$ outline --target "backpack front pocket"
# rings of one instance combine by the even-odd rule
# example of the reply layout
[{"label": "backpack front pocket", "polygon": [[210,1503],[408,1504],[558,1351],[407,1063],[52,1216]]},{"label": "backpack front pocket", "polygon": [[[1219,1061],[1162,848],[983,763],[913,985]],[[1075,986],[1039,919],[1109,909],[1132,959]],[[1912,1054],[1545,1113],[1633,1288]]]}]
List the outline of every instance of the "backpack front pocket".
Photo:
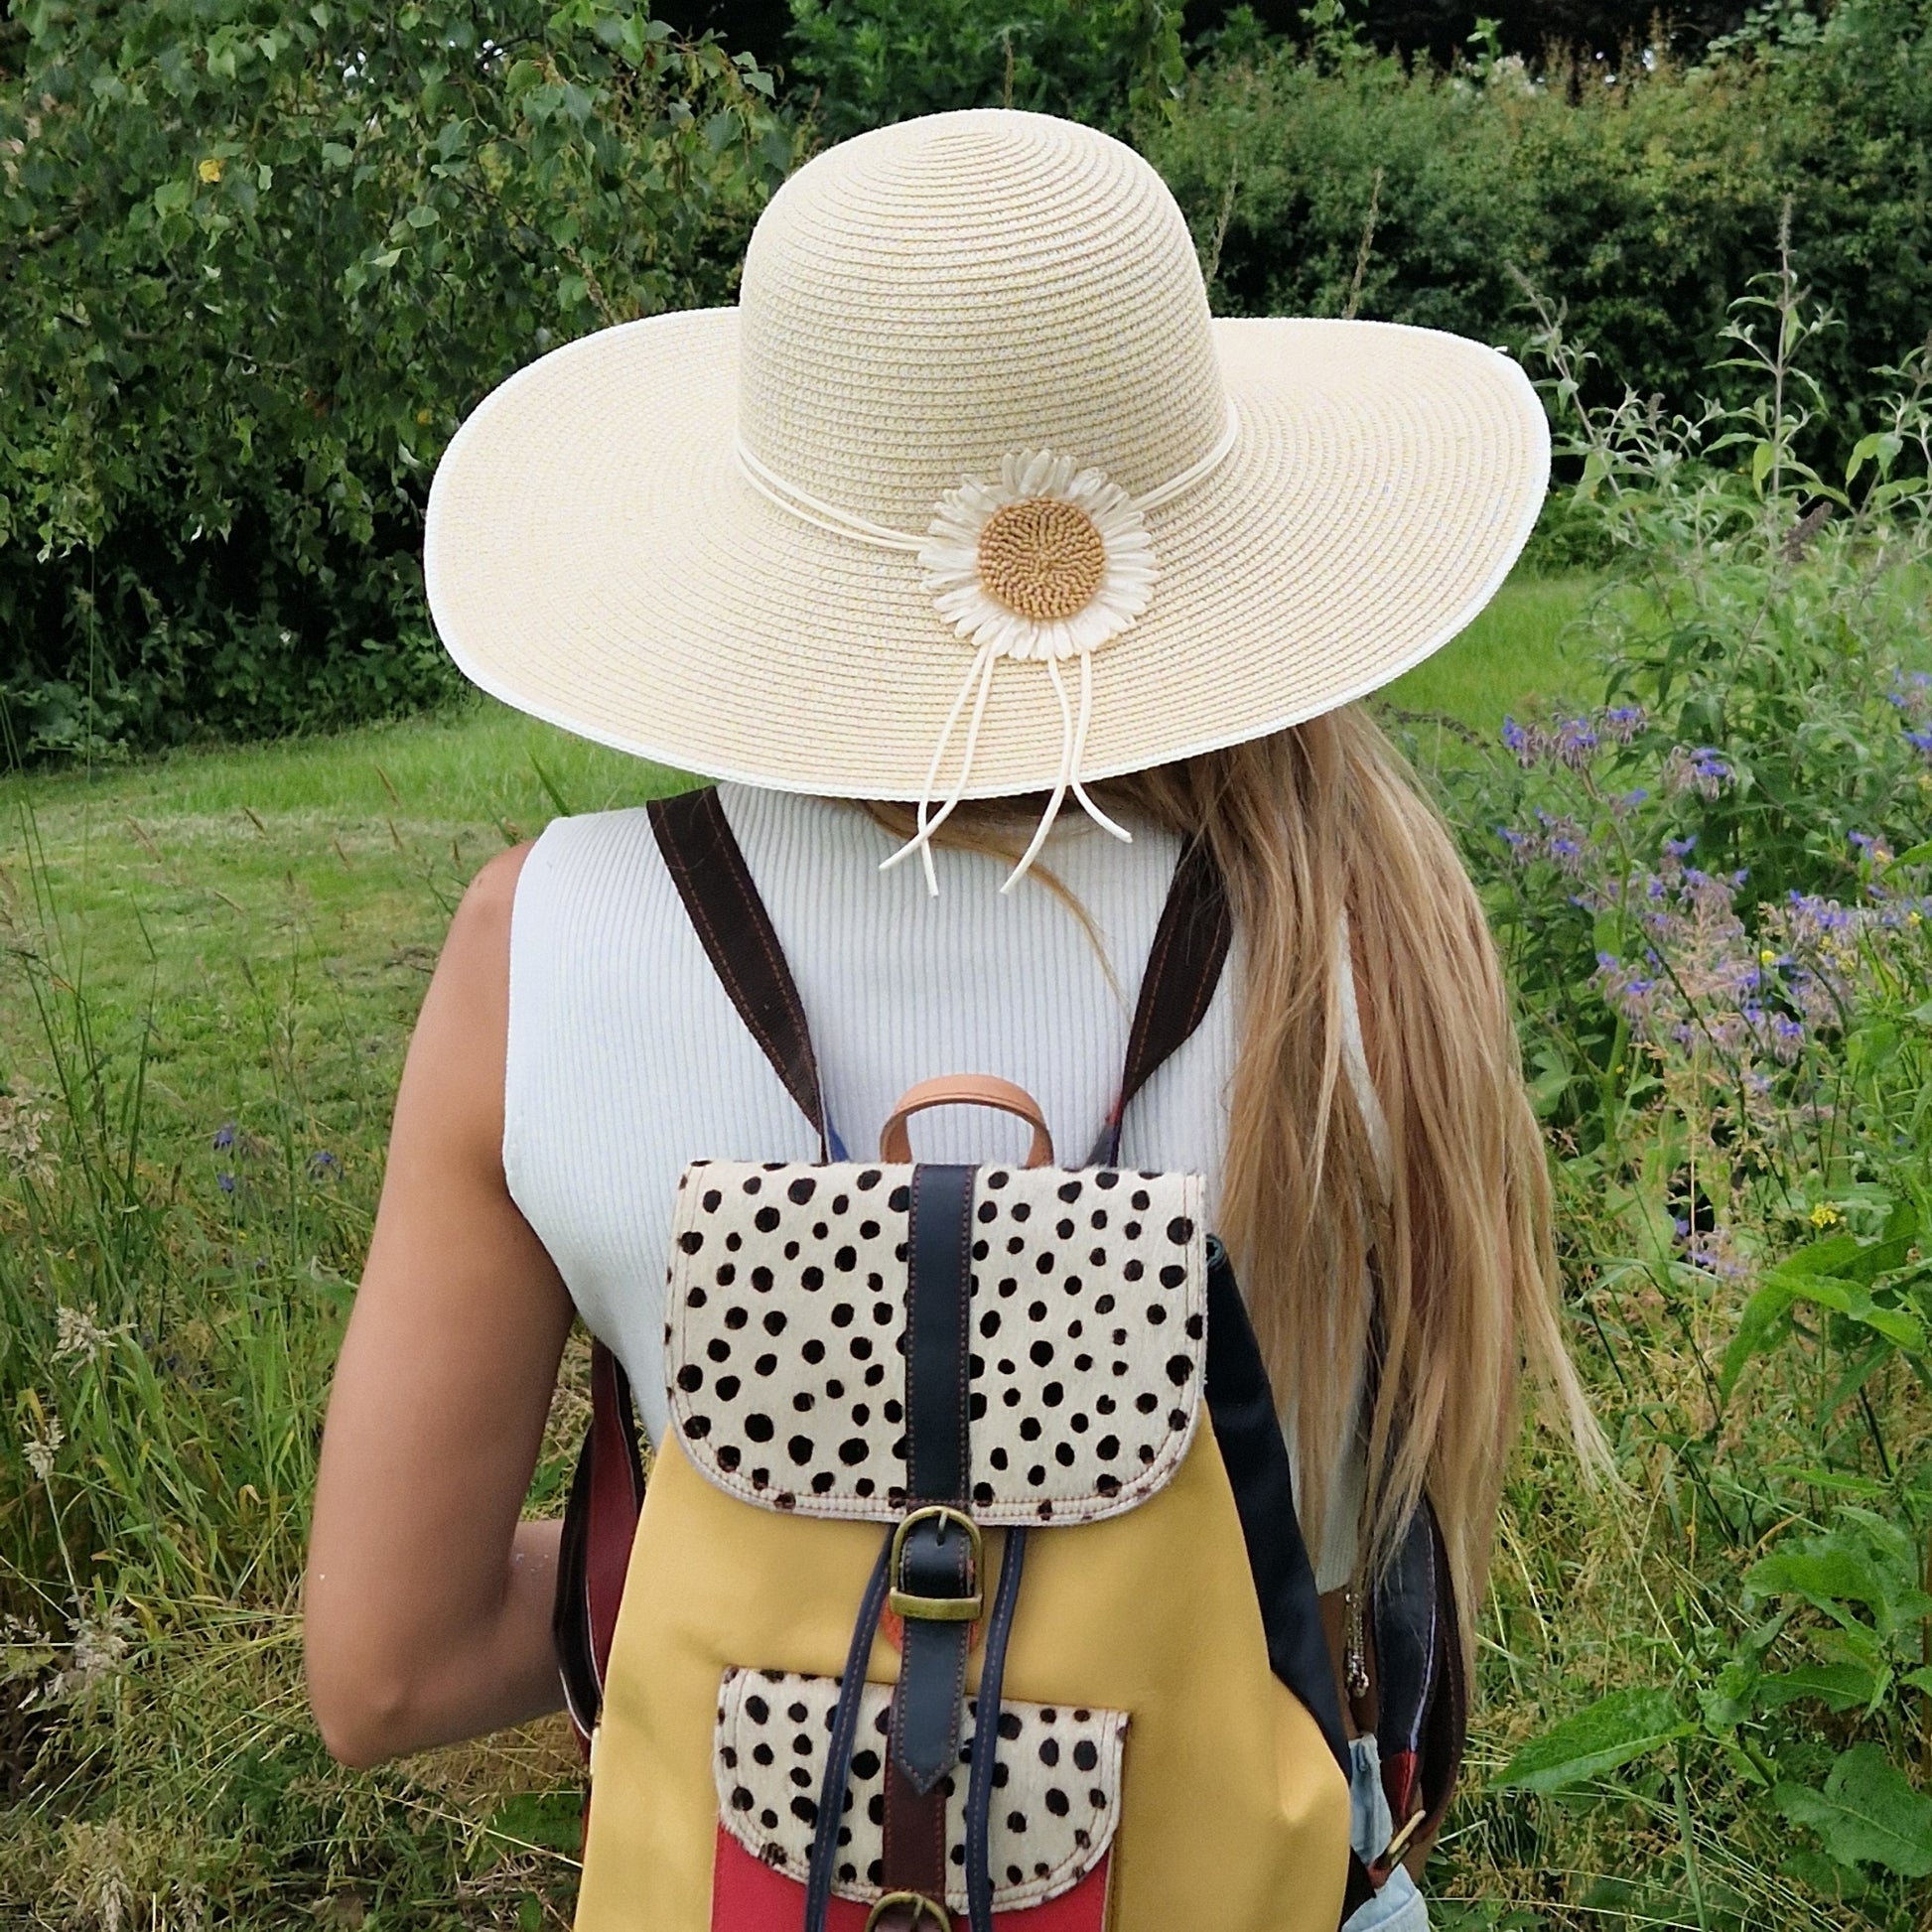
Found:
[{"label": "backpack front pocket", "polygon": [[[1020,1932],[1099,1932],[1105,1921],[1110,1857],[1121,1804],[1121,1775],[1128,1717],[1120,1712],[1006,1701],[1001,1704],[989,1825],[994,1913]],[[713,1758],[719,1813],[712,1923],[717,1932],[794,1932],[799,1922],[840,1683],[832,1678],[733,1668],[721,1683]],[[836,1843],[830,1932],[859,1932],[886,1891],[882,1881],[885,1764],[892,1685],[865,1687]],[[958,1770],[945,1780],[950,1871],[944,1904],[964,1922],[967,1906],[963,1849],[969,1771],[978,1742],[977,1700],[967,1697]]]}]

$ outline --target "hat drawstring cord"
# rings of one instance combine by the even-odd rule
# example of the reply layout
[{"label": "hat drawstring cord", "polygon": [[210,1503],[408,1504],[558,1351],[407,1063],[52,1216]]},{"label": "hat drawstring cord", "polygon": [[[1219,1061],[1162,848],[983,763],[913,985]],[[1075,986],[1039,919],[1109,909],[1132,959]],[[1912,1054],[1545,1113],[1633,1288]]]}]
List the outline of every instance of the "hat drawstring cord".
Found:
[{"label": "hat drawstring cord", "polygon": [[[968,780],[999,654],[998,644],[990,642],[979,647],[942,726],[917,802],[917,832],[880,864],[880,872],[890,871],[917,851],[921,859],[929,897],[938,897],[938,886],[929,847],[932,837],[960,803]],[[938,772],[960,715],[971,697],[974,702],[958,776],[937,813],[929,815]]]},{"label": "hat drawstring cord", "polygon": [[1101,810],[1089,795],[1079,777],[1092,708],[1092,653],[1084,650],[1080,653],[1081,663],[1080,710],[1072,757],[1071,783],[1074,796],[1087,813],[1103,830],[1124,843],[1132,843],[1132,833]]},{"label": "hat drawstring cord", "polygon": [[[928,896],[937,897],[938,886],[931,854],[931,839],[964,798],[997,664],[1004,652],[996,642],[980,646],[943,724],[917,804],[917,832],[880,864],[881,872],[891,870],[917,852],[921,859]],[[1098,827],[1129,844],[1133,836],[1095,804],[1079,777],[1092,710],[1092,665],[1090,652],[1080,651],[1080,686],[1077,716],[1072,708],[1058,662],[1050,655],[1043,660],[1061,712],[1062,752],[1056,782],[1028,848],[1000,890],[1010,894],[1032,868],[1052,827],[1069,790]],[[959,772],[936,813],[930,811],[937,775],[961,714],[970,699],[973,705]]]}]

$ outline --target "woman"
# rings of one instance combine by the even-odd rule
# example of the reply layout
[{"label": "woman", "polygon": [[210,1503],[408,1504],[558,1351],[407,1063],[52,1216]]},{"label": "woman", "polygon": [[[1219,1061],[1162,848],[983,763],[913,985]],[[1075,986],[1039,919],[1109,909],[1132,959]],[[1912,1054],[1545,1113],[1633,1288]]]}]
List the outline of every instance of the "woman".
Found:
[{"label": "woman", "polygon": [[[1233,958],[1167,1061],[1112,1127],[1126,1165],[1200,1173],[1277,1392],[1351,1730],[1370,1714],[1358,1603],[1431,1503],[1451,1582],[1463,1675],[1525,1357],[1590,1440],[1553,1306],[1546,1177],[1498,970],[1474,895],[1440,824],[1356,700],[1449,640],[1501,584],[1542,504],[1548,434],[1528,381],[1494,350],[1427,332],[1331,321],[1211,322],[1185,222],[1146,164],[1103,135],[1039,116],[985,111],[910,122],[834,148],[791,179],[758,226],[738,310],[662,317],[598,334],[532,365],[484,401],[450,448],[431,498],[426,579],[445,643],[483,689],[585,736],[722,779],[721,813],[798,991],[830,1122],[863,1154],[906,1087],[930,1074],[999,1074],[1035,1096],[1069,1168],[1108,1116],[1143,975],[1181,853],[1203,848],[1233,918]],[[458,913],[409,1050],[375,1234],[330,1405],[307,1588],[310,1695],[331,1750],[358,1765],[533,1718],[560,1704],[552,1625],[560,1526],[519,1520],[573,1316],[622,1361],[659,1449],[666,1430],[664,1271],[677,1176],[694,1158],[811,1162],[821,1143],[728,998],[643,813],[566,821],[482,870]],[[1357,1746],[1355,1850],[1384,1882],[1357,1922],[1421,1926],[1421,1835],[1395,1860],[1371,1746]],[[924,1160],[1015,1161],[1025,1141],[958,1110],[919,1125]]]}]

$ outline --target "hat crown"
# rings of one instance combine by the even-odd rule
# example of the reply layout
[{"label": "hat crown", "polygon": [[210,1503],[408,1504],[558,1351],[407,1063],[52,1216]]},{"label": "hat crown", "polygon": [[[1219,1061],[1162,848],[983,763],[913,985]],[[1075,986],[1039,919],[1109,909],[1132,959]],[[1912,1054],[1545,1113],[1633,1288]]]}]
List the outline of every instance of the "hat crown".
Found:
[{"label": "hat crown", "polygon": [[739,432],[751,454],[792,484],[843,510],[905,530],[923,530],[939,496],[969,476],[991,476],[1008,453],[1050,449],[1100,469],[1135,494],[1151,489],[1201,459],[1224,433],[1227,405],[1198,259],[1182,213],[1155,170],[1124,144],[1075,123],[1012,110],[975,110],[917,118],[857,137],[816,158],[781,187],[758,223],[746,260],[740,306]]}]

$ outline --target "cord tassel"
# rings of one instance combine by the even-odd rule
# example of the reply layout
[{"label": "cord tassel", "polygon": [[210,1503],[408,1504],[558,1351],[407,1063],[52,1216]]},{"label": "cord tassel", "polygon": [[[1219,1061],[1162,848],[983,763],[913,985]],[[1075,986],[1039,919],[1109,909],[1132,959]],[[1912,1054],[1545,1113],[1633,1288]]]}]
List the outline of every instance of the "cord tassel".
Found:
[{"label": "cord tassel", "polygon": [[1079,774],[1084,760],[1085,747],[1092,707],[1092,655],[1082,651],[1080,705],[1072,761],[1072,790],[1076,799],[1089,816],[1101,829],[1124,843],[1133,843],[1132,833],[1109,816],[1096,805],[1081,782]]},{"label": "cord tassel", "polygon": [[[879,865],[882,873],[893,869],[915,852],[920,854],[928,896],[938,897],[936,874],[930,854],[930,839],[960,803],[968,782],[998,658],[998,647],[990,642],[979,648],[939,734],[918,801],[916,833]],[[960,715],[970,697],[974,701],[958,777],[937,813],[928,817],[937,775]]]},{"label": "cord tassel", "polygon": [[1057,780],[1034,835],[1022,858],[1000,890],[1009,895],[1030,870],[1050,831],[1071,782],[1075,756],[1075,728],[1064,682],[1055,658],[1049,656],[1044,660],[1059,706],[1062,724],[1062,755]]}]

